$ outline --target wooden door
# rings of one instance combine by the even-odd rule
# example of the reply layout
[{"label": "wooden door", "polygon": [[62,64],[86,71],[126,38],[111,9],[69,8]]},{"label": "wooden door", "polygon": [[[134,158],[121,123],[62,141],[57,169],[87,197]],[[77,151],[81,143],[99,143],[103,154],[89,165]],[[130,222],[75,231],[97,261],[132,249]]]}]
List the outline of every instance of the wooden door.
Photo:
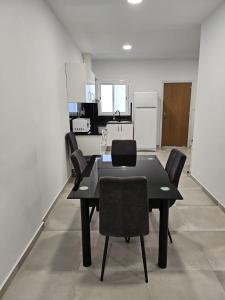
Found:
[{"label": "wooden door", "polygon": [[187,146],[188,142],[189,119],[191,94],[192,83],[165,83],[164,86],[163,114],[162,131],[162,146]]}]

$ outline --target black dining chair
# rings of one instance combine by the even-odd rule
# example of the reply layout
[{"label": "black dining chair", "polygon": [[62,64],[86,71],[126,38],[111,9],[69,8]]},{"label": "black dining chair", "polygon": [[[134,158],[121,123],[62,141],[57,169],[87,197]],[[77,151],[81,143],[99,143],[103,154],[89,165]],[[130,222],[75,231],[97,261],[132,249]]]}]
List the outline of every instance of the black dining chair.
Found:
[{"label": "black dining chair", "polygon": [[112,161],[113,166],[135,166],[136,164],[137,150],[136,141],[134,140],[113,140],[112,143],[112,147],[111,151]]},{"label": "black dining chair", "polygon": [[87,165],[87,162],[84,156],[83,155],[82,151],[80,149],[76,149],[71,155],[71,159],[75,172],[76,180],[79,181],[82,179],[82,176],[85,169]]},{"label": "black dining chair", "polygon": [[[136,164],[137,149],[136,140],[112,140],[112,150],[111,148],[112,164],[115,166],[135,166]],[[130,241],[130,237],[125,237],[125,240],[128,244]]]},{"label": "black dining chair", "polygon": [[137,152],[136,140],[113,140],[112,142],[111,155],[114,156],[125,155],[132,156],[136,156]]},{"label": "black dining chair", "polygon": [[66,135],[66,140],[70,148],[71,153],[72,153],[79,148],[78,147],[78,146],[76,138],[74,133],[72,132],[68,132]]},{"label": "black dining chair", "polygon": [[[74,169],[76,181],[75,182],[75,187],[78,188],[79,186],[79,184],[83,177],[84,173],[85,170],[88,164],[81,150],[80,149],[76,149],[71,155],[71,159]],[[97,206],[95,205],[93,205],[89,217],[91,222],[92,217],[94,213],[95,208],[97,208]]]},{"label": "black dining chair", "polygon": [[[186,159],[186,155],[179,150],[177,149],[172,149],[168,158],[165,169],[168,174],[170,182],[177,187],[178,187],[179,182],[180,178]],[[168,230],[168,234],[171,244],[173,241],[172,242],[172,237],[170,231],[171,230]],[[171,200],[169,205],[170,207],[175,204],[175,200],[172,201]]]},{"label": "black dining chair", "polygon": [[[76,137],[74,133],[75,132],[68,132],[66,135],[66,141],[69,146],[70,151],[71,155],[75,151],[79,149],[78,146]],[[89,160],[90,162],[91,156],[83,156],[83,153],[82,155],[85,159],[88,164]],[[74,168],[72,171],[73,176],[78,176],[76,175],[76,171]]]},{"label": "black dining chair", "polygon": [[148,283],[148,277],[146,259],[144,240],[144,236],[149,234],[149,215],[148,210],[149,206],[147,194],[147,181],[146,177],[128,177],[124,178],[108,177],[101,177],[99,185],[100,190],[99,217],[99,233],[105,236],[105,242],[100,281],[103,281],[105,265],[106,261],[109,237],[135,237],[139,236],[140,238],[145,277],[145,282]]},{"label": "black dining chair", "polygon": [[[66,141],[69,147],[70,151],[71,154],[78,149],[78,146],[76,138],[74,133],[72,132],[68,132],[65,137],[66,139]],[[77,175],[75,169],[72,169],[72,174],[75,178]]]}]

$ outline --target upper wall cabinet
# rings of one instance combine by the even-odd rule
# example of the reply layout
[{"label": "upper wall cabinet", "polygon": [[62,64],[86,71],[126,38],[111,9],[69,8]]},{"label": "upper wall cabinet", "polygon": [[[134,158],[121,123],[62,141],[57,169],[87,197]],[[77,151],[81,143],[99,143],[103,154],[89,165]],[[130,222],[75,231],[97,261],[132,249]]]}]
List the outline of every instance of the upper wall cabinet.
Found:
[{"label": "upper wall cabinet", "polygon": [[89,69],[85,63],[66,63],[65,69],[66,73],[67,85],[67,98],[68,102],[72,102],[91,103],[95,102],[96,98],[95,80],[95,76],[93,72]]}]

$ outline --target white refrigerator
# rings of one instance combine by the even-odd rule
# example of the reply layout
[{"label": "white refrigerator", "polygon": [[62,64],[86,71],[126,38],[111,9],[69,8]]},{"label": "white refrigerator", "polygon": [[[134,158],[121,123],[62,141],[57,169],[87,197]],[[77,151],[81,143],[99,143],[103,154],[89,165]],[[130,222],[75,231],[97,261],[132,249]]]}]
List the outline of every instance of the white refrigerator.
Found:
[{"label": "white refrigerator", "polygon": [[137,148],[140,150],[156,150],[157,140],[157,131],[158,109],[158,96],[157,92],[135,92],[134,95],[134,138],[137,143]]}]

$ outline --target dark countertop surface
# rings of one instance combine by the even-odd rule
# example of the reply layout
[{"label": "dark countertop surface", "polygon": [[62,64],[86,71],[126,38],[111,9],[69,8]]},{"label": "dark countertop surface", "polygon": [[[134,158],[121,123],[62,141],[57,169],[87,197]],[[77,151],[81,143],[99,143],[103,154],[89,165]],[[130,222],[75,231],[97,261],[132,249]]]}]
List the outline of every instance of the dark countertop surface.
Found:
[{"label": "dark countertop surface", "polygon": [[80,136],[78,135],[85,136],[101,136],[102,134],[102,128],[106,126],[103,125],[93,124],[91,126],[91,130],[88,132],[75,132],[74,131],[75,135]]},{"label": "dark countertop surface", "polygon": [[107,124],[119,124],[123,125],[126,124],[124,125],[129,124],[133,124],[133,122],[132,121],[120,120],[122,121],[115,120],[111,120],[113,121],[108,121]]},{"label": "dark countertop surface", "polygon": [[[114,120],[113,121],[113,116],[98,116],[98,118],[93,120],[91,120],[91,130],[88,132],[73,132],[78,136],[95,136],[102,135],[102,129],[106,127],[108,123],[109,124],[133,124],[132,120],[132,116],[131,115],[129,116],[121,116],[119,121],[118,117]],[[70,129],[72,132],[72,120],[76,117],[70,117]]]},{"label": "dark countertop surface", "polygon": [[97,132],[93,132],[89,131],[90,132],[75,132],[73,133],[77,136],[101,136],[102,134]]}]

